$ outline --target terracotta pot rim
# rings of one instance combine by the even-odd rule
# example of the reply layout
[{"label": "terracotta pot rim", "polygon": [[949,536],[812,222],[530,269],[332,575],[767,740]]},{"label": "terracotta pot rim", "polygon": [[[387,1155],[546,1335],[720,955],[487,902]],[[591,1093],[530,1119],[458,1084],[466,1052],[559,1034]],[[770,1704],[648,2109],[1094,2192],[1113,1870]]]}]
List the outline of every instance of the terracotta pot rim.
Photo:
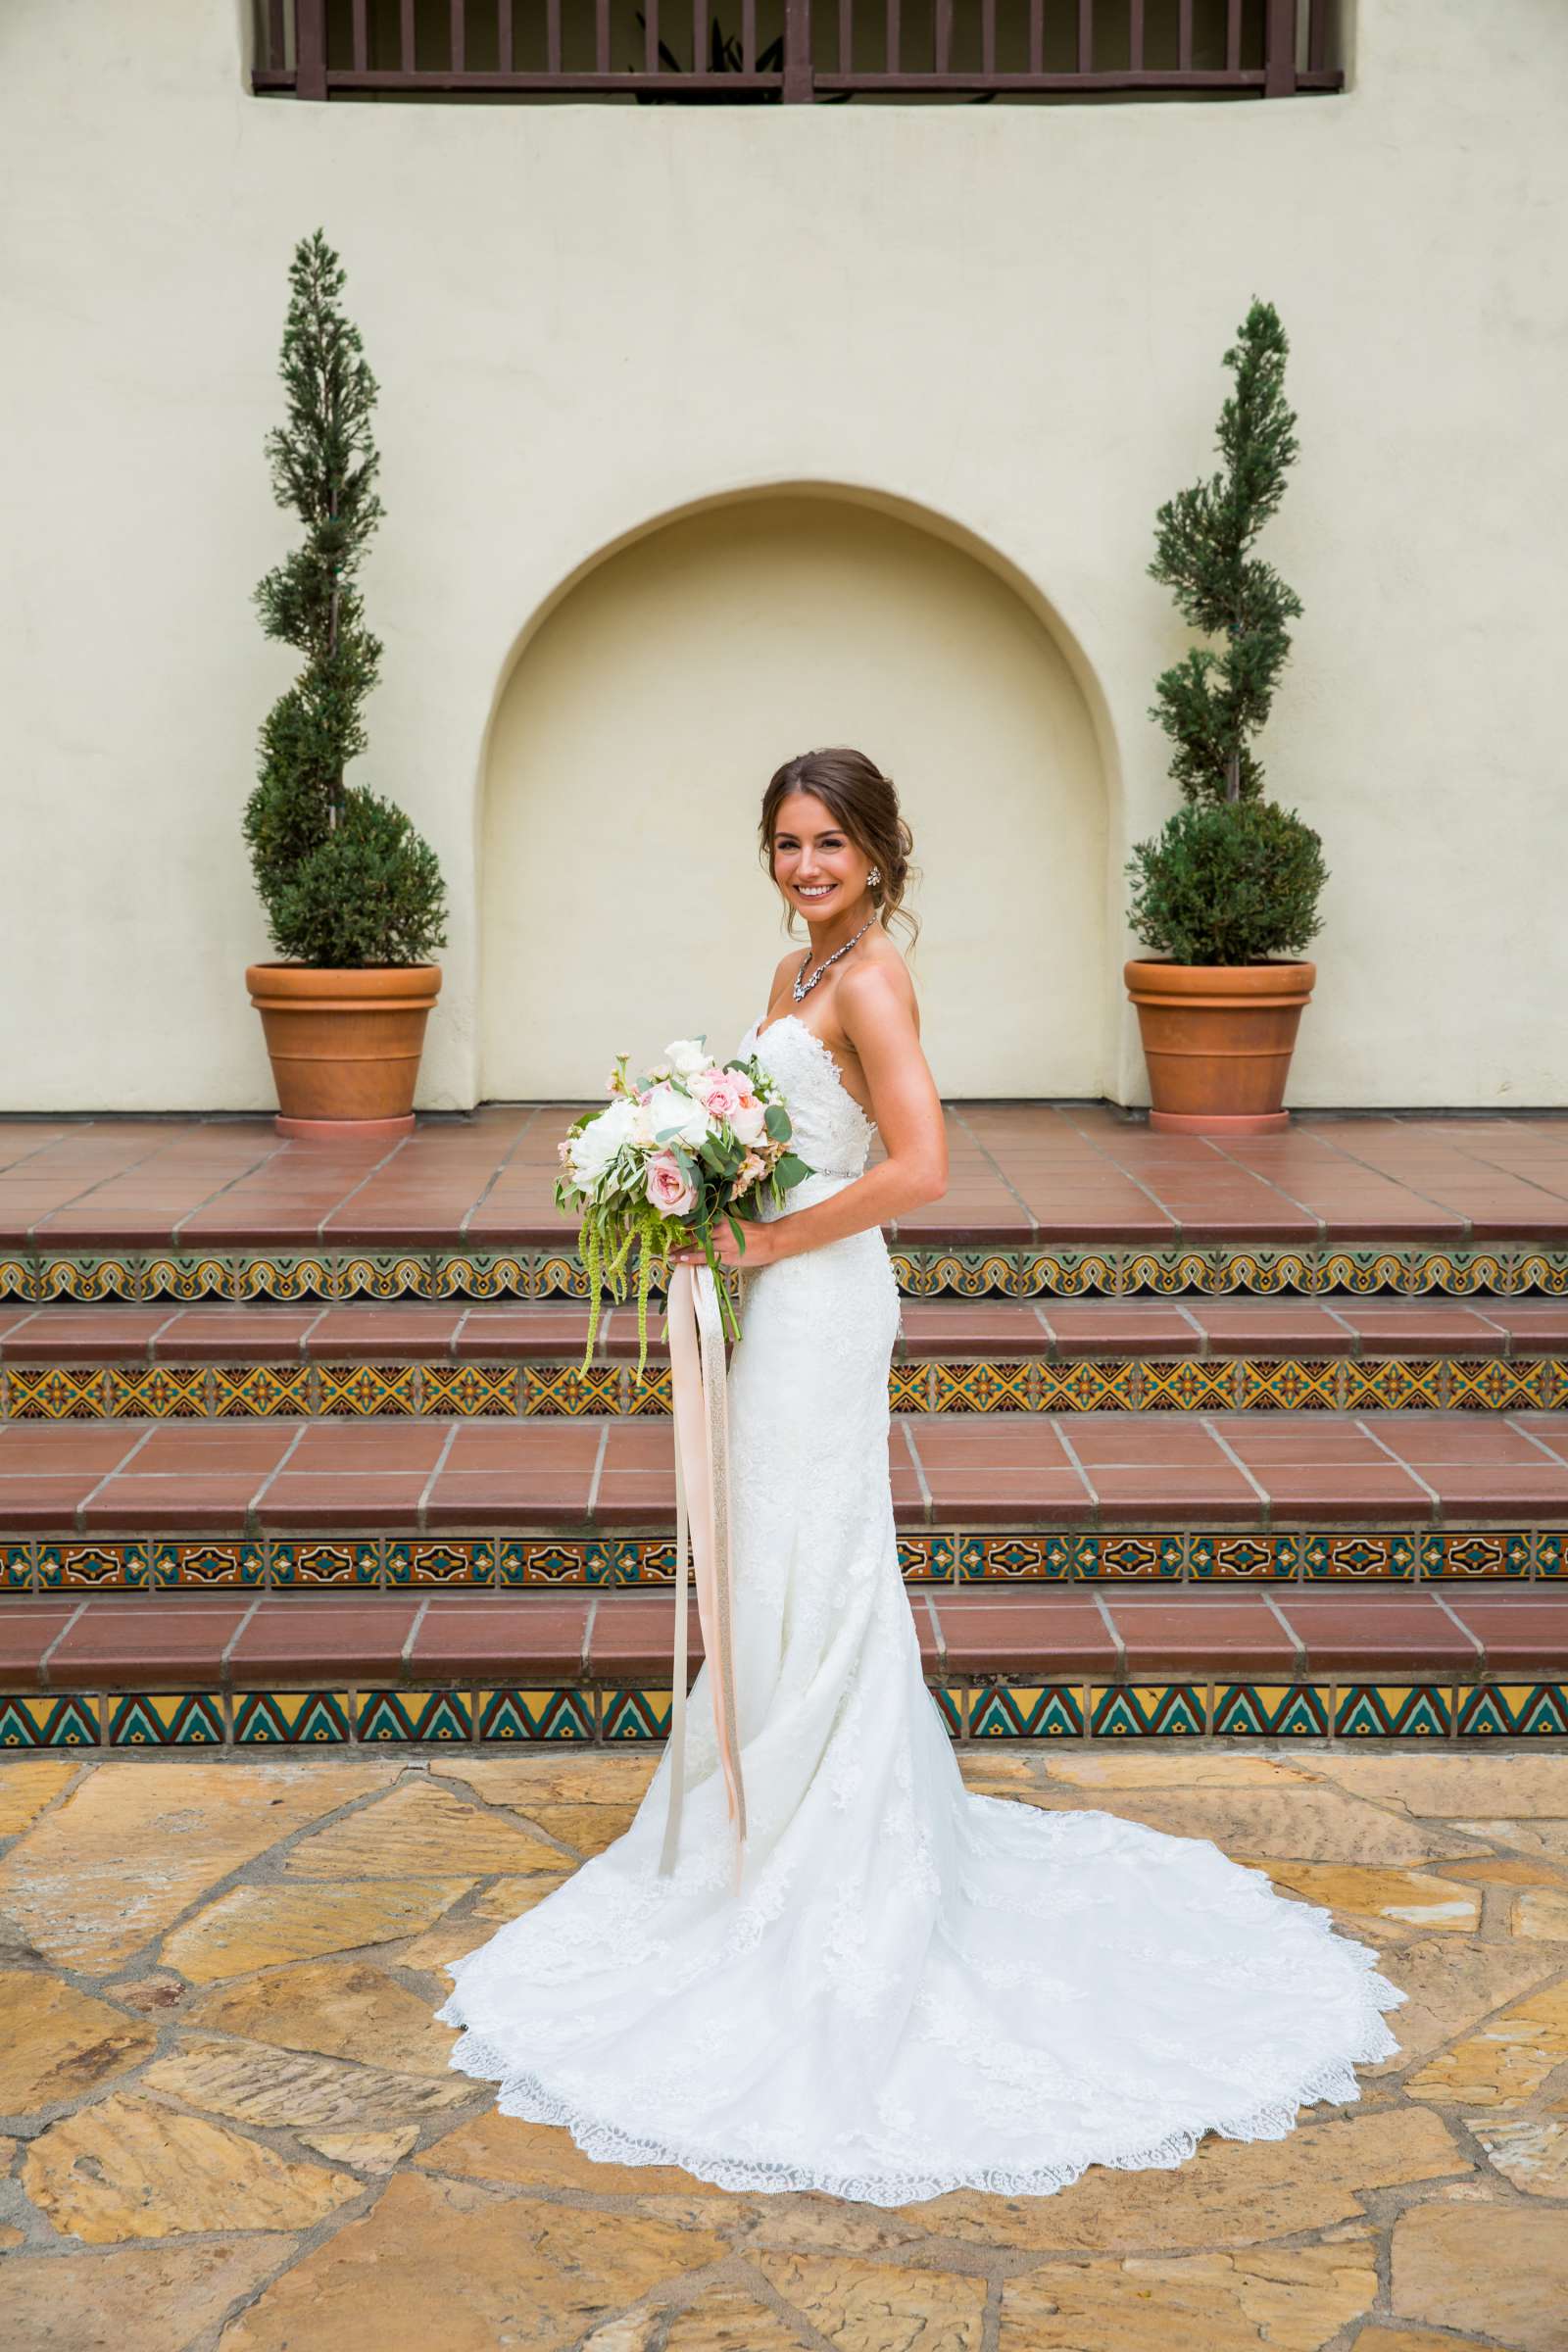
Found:
[{"label": "terracotta pot rim", "polygon": [[297,1012],[359,1009],[369,1012],[382,1005],[433,1004],[443,985],[443,968],[434,964],[347,967],[319,967],[280,961],[248,964],[245,983],[255,1004],[286,1004]]},{"label": "terracotta pot rim", "polygon": [[1189,972],[1205,974],[1244,974],[1289,971],[1316,970],[1312,958],[1266,958],[1243,963],[1227,964],[1183,963],[1172,957],[1134,957],[1127,960],[1126,969],[1148,969],[1162,972]]},{"label": "terracotta pot rim", "polygon": [[1308,1001],[1314,989],[1318,969],[1312,959],[1285,959],[1242,965],[1187,965],[1168,959],[1132,958],[1124,966],[1124,985],[1134,1004],[1144,1000],[1169,1004],[1247,1004],[1271,1002]]},{"label": "terracotta pot rim", "polygon": [[247,972],[323,977],[338,982],[364,978],[371,980],[389,975],[411,976],[440,973],[444,967],[432,962],[353,966],[315,966],[289,959],[262,959],[247,964]]}]

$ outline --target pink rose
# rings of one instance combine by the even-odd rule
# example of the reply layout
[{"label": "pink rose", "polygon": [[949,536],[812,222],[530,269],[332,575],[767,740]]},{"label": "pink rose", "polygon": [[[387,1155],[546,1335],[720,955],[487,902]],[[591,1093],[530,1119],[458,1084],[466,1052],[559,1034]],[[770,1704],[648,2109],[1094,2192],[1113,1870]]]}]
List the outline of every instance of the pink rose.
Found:
[{"label": "pink rose", "polygon": [[750,1090],[740,1073],[715,1067],[695,1074],[688,1082],[691,1091],[713,1118],[730,1121],[751,1098]]},{"label": "pink rose", "polygon": [[688,1181],[671,1153],[664,1151],[653,1154],[648,1163],[645,1186],[647,1200],[665,1216],[677,1219],[686,1216],[697,1203],[696,1190]]}]

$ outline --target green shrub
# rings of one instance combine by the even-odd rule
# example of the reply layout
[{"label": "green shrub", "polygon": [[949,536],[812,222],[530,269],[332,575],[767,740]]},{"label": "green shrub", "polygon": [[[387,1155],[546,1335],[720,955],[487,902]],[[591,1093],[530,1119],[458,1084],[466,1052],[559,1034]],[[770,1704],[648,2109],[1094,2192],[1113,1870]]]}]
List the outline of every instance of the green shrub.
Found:
[{"label": "green shrub", "polygon": [[1189,806],[1172,816],[1161,833],[1136,847],[1126,868],[1135,885],[1130,917],[1135,934],[1152,951],[1184,964],[1239,965],[1298,955],[1321,927],[1316,905],[1327,875],[1318,835],[1296,815],[1263,799]]},{"label": "green shrub", "polygon": [[305,668],[263,722],[259,778],[246,806],[244,830],[271,942],[284,958],[319,968],[361,968],[424,962],[445,942],[445,888],[434,854],[400,810],[371,792],[345,782],[345,765],[367,748],[361,707],[377,680],[381,644],[367,628],[353,575],[383,509],[372,485],[379,466],[368,428],[377,386],[363,358],[360,334],[336,306],[344,273],[319,230],[296,246],[280,368],[288,395],[289,422],[266,437],[276,504],[295,507],[305,527],[304,541],[253,593],[266,632],[305,654]]},{"label": "green shrub", "polygon": [[1254,551],[1254,541],[1282,500],[1287,469],[1297,457],[1296,417],[1283,397],[1287,339],[1274,306],[1254,300],[1225,360],[1235,384],[1221,411],[1217,439],[1224,466],[1158,509],[1152,577],[1171,587],[1184,619],[1218,643],[1193,648],[1158,678],[1152,711],[1175,746],[1169,769],[1187,804],[1158,836],[1135,846],[1127,870],[1136,885],[1129,921],[1143,943],[1184,964],[1242,964],[1298,953],[1321,927],[1315,905],[1327,877],[1317,834],[1262,796],[1263,771],[1250,743],[1266,719],[1290,647],[1288,624],[1303,611],[1298,596]]}]

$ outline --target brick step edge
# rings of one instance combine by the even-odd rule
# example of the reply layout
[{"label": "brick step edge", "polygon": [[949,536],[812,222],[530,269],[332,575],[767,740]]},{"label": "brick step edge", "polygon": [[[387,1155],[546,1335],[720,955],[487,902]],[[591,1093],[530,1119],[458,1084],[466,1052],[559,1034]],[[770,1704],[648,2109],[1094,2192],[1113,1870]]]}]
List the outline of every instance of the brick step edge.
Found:
[{"label": "brick step edge", "polygon": [[[226,1750],[378,1748],[624,1746],[664,1741],[669,1729],[669,1690],[655,1685],[382,1689],[342,1684],[242,1692],[198,1690],[0,1694],[0,1772],[5,1752]],[[1568,1679],[1547,1674],[1475,1685],[1435,1677],[1395,1679],[1381,1673],[1285,1685],[1205,1678],[1122,1684],[975,1682],[926,1685],[949,1736],[965,1745],[1000,1740],[1106,1742],[1181,1739],[1190,1745],[1220,1746],[1232,1740],[1447,1743],[1545,1742],[1568,1751]]]}]

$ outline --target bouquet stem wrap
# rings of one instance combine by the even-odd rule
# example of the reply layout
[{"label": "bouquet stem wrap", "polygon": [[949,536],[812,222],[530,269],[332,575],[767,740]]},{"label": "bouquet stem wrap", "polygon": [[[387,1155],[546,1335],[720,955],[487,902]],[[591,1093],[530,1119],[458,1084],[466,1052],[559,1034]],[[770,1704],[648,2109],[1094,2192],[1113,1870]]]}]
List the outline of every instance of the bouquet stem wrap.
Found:
[{"label": "bouquet stem wrap", "polygon": [[688,1551],[693,1557],[699,1610],[730,1818],[735,1824],[735,1891],[739,1892],[747,1830],[735,1690],[729,1530],[729,1450],[724,1332],[712,1271],[683,1263],[673,1267],[668,1287],[665,1325],[671,1367],[677,1515],[675,1575],[676,1606],[671,1707],[668,1807],[659,1874],[667,1877],[675,1868],[684,1783],[689,1615]]}]

